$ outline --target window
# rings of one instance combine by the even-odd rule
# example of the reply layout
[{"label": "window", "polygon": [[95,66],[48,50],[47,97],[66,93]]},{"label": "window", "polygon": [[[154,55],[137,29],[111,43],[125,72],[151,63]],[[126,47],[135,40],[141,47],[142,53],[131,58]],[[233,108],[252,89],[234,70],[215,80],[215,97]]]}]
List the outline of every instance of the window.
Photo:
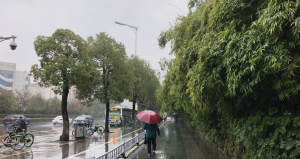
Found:
[{"label": "window", "polygon": [[9,82],[4,80],[0,78],[0,84],[4,86],[5,87],[13,87],[13,82]]},{"label": "window", "polygon": [[25,89],[27,89],[27,85],[25,85]]},{"label": "window", "polygon": [[2,77],[13,79],[13,72],[9,71],[6,71],[0,70],[0,75],[4,76]]}]

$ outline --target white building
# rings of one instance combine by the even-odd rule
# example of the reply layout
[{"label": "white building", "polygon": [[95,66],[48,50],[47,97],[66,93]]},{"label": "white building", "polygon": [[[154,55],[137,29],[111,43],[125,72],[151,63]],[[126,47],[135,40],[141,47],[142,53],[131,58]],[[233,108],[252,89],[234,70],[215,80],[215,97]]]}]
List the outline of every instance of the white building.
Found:
[{"label": "white building", "polygon": [[0,88],[10,91],[15,92],[15,91],[24,89],[28,89],[28,85],[30,84],[30,79],[29,81],[28,73],[25,71],[16,71],[16,64],[14,63],[0,62]]},{"label": "white building", "polygon": [[[127,99],[126,99],[121,103],[119,104],[123,107],[132,108],[133,102],[131,102]],[[138,104],[136,101],[135,108],[137,111],[138,109]]]},{"label": "white building", "polygon": [[[56,86],[46,87],[41,87],[38,83],[34,83],[29,85],[29,90],[33,95],[37,94],[41,94],[41,95],[44,99],[57,98],[57,99],[62,100],[62,95],[58,94],[55,94],[53,90],[52,89],[56,88]],[[75,99],[75,88],[74,86],[70,88],[68,96],[68,101],[76,100]]]},{"label": "white building", "polygon": [[29,85],[29,90],[33,95],[40,94],[41,94],[41,95],[44,99],[55,98],[60,99],[61,101],[62,97],[62,96],[58,94],[55,94],[53,90],[51,89],[55,88],[55,86],[47,87],[41,87],[38,83],[34,83]]}]

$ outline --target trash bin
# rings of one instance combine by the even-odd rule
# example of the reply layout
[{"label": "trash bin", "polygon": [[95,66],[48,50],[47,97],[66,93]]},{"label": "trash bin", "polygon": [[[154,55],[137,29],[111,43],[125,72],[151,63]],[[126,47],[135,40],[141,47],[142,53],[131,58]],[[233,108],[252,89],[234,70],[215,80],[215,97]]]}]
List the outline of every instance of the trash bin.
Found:
[{"label": "trash bin", "polygon": [[75,138],[82,138],[86,137],[86,124],[84,123],[74,123],[74,125],[75,131],[74,129],[75,133]]}]

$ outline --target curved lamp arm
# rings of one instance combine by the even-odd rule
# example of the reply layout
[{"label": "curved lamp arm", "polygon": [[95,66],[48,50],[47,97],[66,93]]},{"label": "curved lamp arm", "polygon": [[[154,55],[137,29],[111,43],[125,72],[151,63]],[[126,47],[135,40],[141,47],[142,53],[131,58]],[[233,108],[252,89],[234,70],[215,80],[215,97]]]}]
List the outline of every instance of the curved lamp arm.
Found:
[{"label": "curved lamp arm", "polygon": [[4,37],[0,36],[0,42],[1,42],[5,40],[13,39],[13,40],[10,44],[11,49],[14,50],[16,49],[17,45],[16,41],[15,43],[15,38],[17,38],[17,37],[13,35],[10,37]]}]

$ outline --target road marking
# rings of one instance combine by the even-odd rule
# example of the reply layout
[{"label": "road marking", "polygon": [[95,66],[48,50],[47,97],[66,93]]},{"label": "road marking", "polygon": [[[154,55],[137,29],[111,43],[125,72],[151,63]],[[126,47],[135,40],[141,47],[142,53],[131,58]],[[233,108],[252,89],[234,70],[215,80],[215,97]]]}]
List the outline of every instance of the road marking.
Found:
[{"label": "road marking", "polygon": [[[11,157],[9,156],[14,156],[16,154],[12,155],[9,155],[1,157],[0,158]],[[29,151],[17,153],[20,154],[26,153],[31,151],[33,151],[31,150]]]},{"label": "road marking", "polygon": [[[32,152],[44,149],[48,149],[49,148],[61,146],[66,145],[70,143],[74,143],[86,140],[84,139],[80,140],[74,141],[73,142],[69,142],[57,145],[50,146],[48,147],[44,147],[31,150],[18,153],[4,156],[0,157],[0,158],[4,158],[18,155],[32,151]],[[69,157],[65,158],[66,159],[72,158],[77,156],[81,154],[91,150],[93,149],[101,146],[114,141],[118,139],[125,136],[137,131],[143,129],[141,128],[139,129],[138,129],[122,136],[115,139],[115,140],[109,141],[100,145],[97,146],[81,152]],[[95,138],[99,138],[97,137],[92,137]],[[161,127],[163,124],[160,126]]]},{"label": "road marking", "polygon": [[56,147],[64,145],[71,143],[79,142],[80,141],[84,141],[82,140],[76,140],[78,141],[64,143],[62,144],[52,146],[40,148],[31,150],[18,153],[10,155],[8,155],[0,157],[0,158],[4,158],[13,156],[25,153],[32,151],[33,152],[38,150],[52,148],[52,147]]},{"label": "road marking", "polygon": [[141,128],[139,129],[138,129],[129,133],[119,137],[114,140],[110,141],[107,142],[102,144],[89,149],[81,152],[69,157],[68,157],[64,159],[69,159],[77,156],[91,150],[97,148],[106,144],[112,142],[125,136],[137,131],[143,129]]},{"label": "road marking", "polygon": [[[84,139],[80,140],[74,141],[73,142],[69,142],[57,145],[50,146],[48,147],[44,147],[36,149],[31,150],[18,153],[4,156],[0,157],[0,158],[4,158],[13,156],[18,155],[32,151],[32,152],[37,151],[42,149],[46,149],[54,147],[62,146],[70,143],[74,143],[86,140]],[[132,132],[131,133],[132,133],[136,131],[141,130],[139,129],[137,130],[136,130]],[[128,134],[121,136],[122,137],[127,135],[130,134],[129,132]],[[75,154],[74,156],[70,156],[72,157],[75,157]],[[98,137],[94,137],[92,138],[96,138]],[[87,151],[90,150],[89,148]],[[112,142],[111,140],[110,142]],[[107,143],[109,143],[108,141]],[[105,142],[104,144],[106,144]],[[99,147],[98,145],[97,147]],[[77,153],[76,155],[77,156]]]},{"label": "road marking", "polygon": [[[143,129],[141,128],[139,129],[138,129],[134,131],[124,135],[115,139],[115,140],[109,141],[100,145],[97,146],[89,149],[81,152],[69,157],[68,157],[64,159],[69,159],[77,156],[81,154],[91,150],[98,147],[102,146],[108,143],[112,142],[120,138],[130,134],[137,131]],[[162,124],[158,127],[160,128],[165,124]]]},{"label": "road marking", "polygon": [[[35,138],[48,137],[53,137],[54,135],[50,136],[36,136]],[[0,136],[1,137],[5,137],[10,135],[5,135],[7,136],[4,135],[2,136]],[[45,130],[48,131],[53,131],[51,130]],[[71,133],[73,131],[70,131],[70,135]],[[33,135],[35,134],[31,133],[29,133]],[[61,133],[63,132],[60,132],[57,134]],[[42,130],[41,132],[43,132]]]},{"label": "road marking", "polygon": [[52,136],[42,136],[45,137],[53,137],[55,135],[50,135]]}]

